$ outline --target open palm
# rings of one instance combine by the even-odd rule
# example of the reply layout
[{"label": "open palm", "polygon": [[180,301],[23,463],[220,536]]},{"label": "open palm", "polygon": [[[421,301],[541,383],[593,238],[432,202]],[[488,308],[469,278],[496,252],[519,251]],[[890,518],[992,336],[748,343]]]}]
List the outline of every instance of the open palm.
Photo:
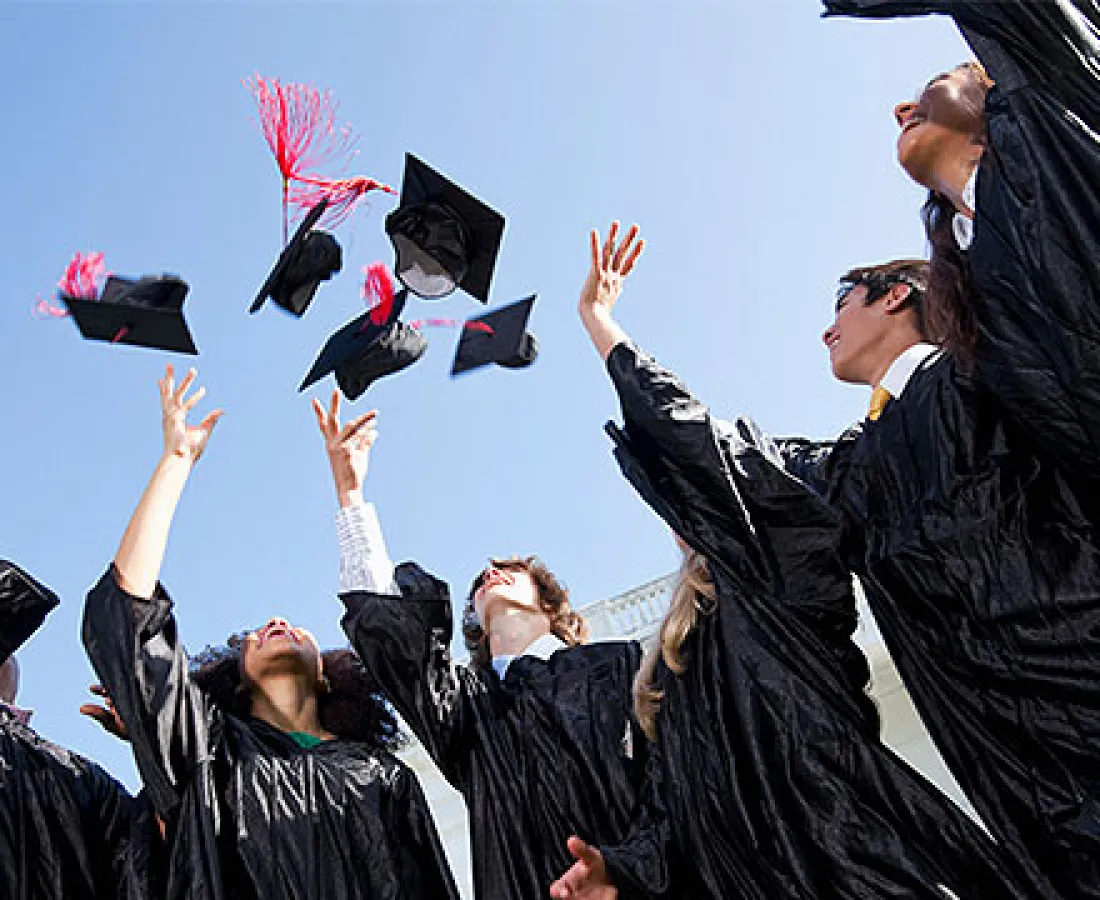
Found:
[{"label": "open palm", "polygon": [[194,382],[197,374],[195,369],[190,369],[177,388],[175,382],[173,366],[167,365],[165,372],[165,377],[158,381],[161,399],[165,455],[184,457],[194,463],[200,458],[215,426],[223,414],[223,410],[216,410],[207,415],[198,425],[189,425],[186,420],[188,414],[205,395],[205,388],[200,388],[188,398],[187,393]]}]

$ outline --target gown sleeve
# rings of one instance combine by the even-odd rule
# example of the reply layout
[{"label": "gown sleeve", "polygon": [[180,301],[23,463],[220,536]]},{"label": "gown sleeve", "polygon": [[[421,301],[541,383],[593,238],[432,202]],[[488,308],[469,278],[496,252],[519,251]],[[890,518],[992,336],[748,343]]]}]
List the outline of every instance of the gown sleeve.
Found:
[{"label": "gown sleeve", "polygon": [[448,586],[411,562],[399,565],[394,573],[400,596],[361,591],[348,592],[341,595],[346,610],[341,625],[368,672],[451,783],[459,784],[462,754],[457,752],[466,722],[464,672],[452,662],[449,646],[453,632],[451,605]]},{"label": "gown sleeve", "polygon": [[600,848],[621,900],[667,900],[687,896],[684,885],[678,880],[681,870],[672,838],[671,823],[664,800],[663,783],[664,769],[656,743],[639,741],[645,749],[646,759],[630,831],[621,843]]},{"label": "gown sleeve", "polygon": [[[744,594],[775,597],[780,607],[797,611],[803,620],[834,643],[845,643],[856,625],[849,580],[843,575],[838,556],[842,519],[813,488],[788,471],[786,455],[776,443],[746,418],[731,424],[714,419],[679,379],[629,342],[618,344],[607,361],[622,407],[625,437],[630,442],[632,454],[642,467],[669,524],[712,561],[721,562],[744,589]],[[808,457],[819,462],[825,455],[807,450]],[[656,465],[647,465],[645,460],[656,458]]]},{"label": "gown sleeve", "polygon": [[967,252],[980,334],[977,355],[979,381],[1024,431],[1053,458],[1088,479],[1100,478],[1100,5],[1094,0],[940,0],[936,2],[903,2],[899,0],[825,0],[827,14],[878,17],[940,13],[950,15],[995,82],[985,106],[989,140],[978,170],[973,244]]},{"label": "gown sleeve", "polygon": [[152,598],[133,597],[120,588],[113,565],[90,592],[86,602],[83,625],[83,640],[95,671],[109,694],[128,731],[137,765],[150,799],[159,814],[166,817],[175,808],[195,766],[211,756],[211,736],[215,728],[213,708],[201,690],[190,679],[188,658],[178,638],[171,600],[159,582]]},{"label": "gown sleeve", "polygon": [[89,813],[95,837],[104,851],[95,863],[105,869],[98,883],[114,885],[114,900],[138,900],[151,896],[147,870],[138,861],[139,847],[135,846],[135,822],[138,812],[137,802],[111,775],[94,763],[89,763],[83,776],[87,783]]}]

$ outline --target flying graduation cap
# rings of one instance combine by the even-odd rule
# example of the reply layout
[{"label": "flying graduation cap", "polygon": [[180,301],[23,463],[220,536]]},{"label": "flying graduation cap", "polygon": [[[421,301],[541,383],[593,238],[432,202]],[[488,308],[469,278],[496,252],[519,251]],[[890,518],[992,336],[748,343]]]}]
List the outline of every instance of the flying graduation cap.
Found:
[{"label": "flying graduation cap", "polygon": [[339,387],[348,401],[353,401],[363,394],[374,381],[407,368],[422,357],[428,346],[428,341],[419,331],[400,321],[399,317],[404,308],[408,293],[402,289],[393,299],[385,318],[379,322],[371,309],[343,326],[329,338],[299,388],[300,393],[330,373],[334,373]]},{"label": "flying graduation cap", "polygon": [[462,330],[451,371],[451,377],[490,364],[494,364],[508,368],[523,368],[532,364],[538,356],[538,341],[527,329],[527,325],[537,294],[467,321],[467,326]]},{"label": "flying graduation cap", "polygon": [[505,220],[501,215],[411,154],[407,153],[399,207],[386,217],[385,227],[396,252],[396,276],[408,290],[424,298],[443,298],[459,287],[483,303],[488,303],[489,287],[503,234]]},{"label": "flying graduation cap", "polygon": [[4,663],[40,626],[50,611],[59,604],[59,597],[17,565],[7,560],[0,560],[0,664]]},{"label": "flying graduation cap", "polygon": [[342,252],[339,244],[331,234],[313,228],[327,208],[328,200],[323,197],[305,217],[291,240],[282,251],[276,264],[261,288],[250,308],[250,314],[259,311],[268,298],[294,316],[301,317],[312,301],[321,282],[329,279],[342,268]]},{"label": "flying graduation cap", "polygon": [[[198,354],[184,317],[182,309],[189,286],[181,279],[172,275],[148,276],[135,280],[109,275],[101,291],[97,286],[104,274],[103,253],[75,254],[59,284],[59,299],[85,339],[149,347],[188,354]],[[67,315],[62,310],[46,307],[50,315]]]}]

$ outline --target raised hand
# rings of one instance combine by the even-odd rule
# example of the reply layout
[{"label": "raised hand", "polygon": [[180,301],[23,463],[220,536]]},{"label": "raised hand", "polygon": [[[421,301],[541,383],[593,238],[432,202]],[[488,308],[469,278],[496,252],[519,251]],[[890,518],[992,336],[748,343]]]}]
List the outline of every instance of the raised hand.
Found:
[{"label": "raised hand", "polygon": [[606,242],[601,246],[598,232],[594,228],[590,233],[591,267],[580,295],[579,310],[582,317],[596,313],[610,313],[621,294],[624,279],[630,274],[645,246],[645,241],[638,238],[639,230],[638,225],[632,225],[621,244],[616,245],[619,229],[619,221],[611,223]]},{"label": "raised hand", "polygon": [[550,897],[556,900],[616,900],[618,893],[617,889],[612,883],[602,855],[598,848],[589,845],[575,835],[568,840],[568,849],[577,861],[565,874],[551,885]]},{"label": "raised hand", "polygon": [[313,399],[313,407],[326,448],[339,500],[342,507],[358,502],[368,469],[370,450],[377,438],[376,423],[378,410],[372,410],[353,419],[341,428],[340,421],[340,394],[334,389],[327,412],[317,399]]},{"label": "raised hand", "polygon": [[124,741],[129,741],[129,736],[125,725],[115,709],[113,702],[106,690],[100,684],[90,685],[90,692],[105,700],[103,705],[92,703],[81,705],[79,709],[80,713],[98,722],[107,732]]},{"label": "raised hand", "polygon": [[164,378],[158,381],[161,399],[165,457],[179,457],[194,463],[200,458],[215,426],[223,414],[223,410],[216,410],[207,415],[197,426],[189,425],[186,420],[187,415],[205,395],[205,388],[201,387],[188,398],[187,393],[194,382],[197,374],[195,369],[190,369],[177,388],[173,368],[169,363],[166,367]]}]

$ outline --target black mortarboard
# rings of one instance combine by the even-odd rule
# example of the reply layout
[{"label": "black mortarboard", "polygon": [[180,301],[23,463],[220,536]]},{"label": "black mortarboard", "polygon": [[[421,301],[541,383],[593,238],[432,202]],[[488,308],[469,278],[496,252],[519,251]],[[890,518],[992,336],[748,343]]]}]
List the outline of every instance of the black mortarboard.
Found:
[{"label": "black mortarboard", "polygon": [[459,287],[483,303],[488,303],[489,288],[506,221],[501,215],[411,154],[407,154],[399,207],[386,217],[386,228],[396,251],[395,273],[405,287],[421,297],[443,297]]},{"label": "black mortarboard", "polygon": [[[537,357],[538,345],[536,338],[525,329],[537,295],[533,296],[469,320],[462,331],[451,372],[452,377],[466,371],[492,363],[509,368],[521,368],[531,365]],[[480,323],[490,326],[492,333],[468,326],[472,323]]]},{"label": "black mortarboard", "polygon": [[342,268],[342,252],[339,244],[330,233],[312,229],[327,207],[328,202],[326,197],[311,209],[283,251],[250,308],[249,313],[256,313],[268,298],[295,316],[301,317],[309,306],[322,280],[327,280]]},{"label": "black mortarboard", "polygon": [[420,359],[428,345],[427,339],[418,331],[398,320],[407,299],[408,291],[401,290],[396,296],[389,316],[385,322],[377,324],[371,321],[369,311],[346,324],[329,338],[300,387],[301,392],[333,371],[341,391],[349,401],[354,401],[377,379],[398,372]]},{"label": "black mortarboard", "polygon": [[55,594],[13,563],[0,559],[0,666],[39,628],[49,612],[60,602]]},{"label": "black mortarboard", "polygon": [[114,276],[109,277],[98,298],[79,298],[62,293],[61,297],[85,339],[150,347],[190,354],[198,354],[181,310],[188,291],[188,284],[177,277],[165,275],[160,277],[148,276],[136,281]]}]

